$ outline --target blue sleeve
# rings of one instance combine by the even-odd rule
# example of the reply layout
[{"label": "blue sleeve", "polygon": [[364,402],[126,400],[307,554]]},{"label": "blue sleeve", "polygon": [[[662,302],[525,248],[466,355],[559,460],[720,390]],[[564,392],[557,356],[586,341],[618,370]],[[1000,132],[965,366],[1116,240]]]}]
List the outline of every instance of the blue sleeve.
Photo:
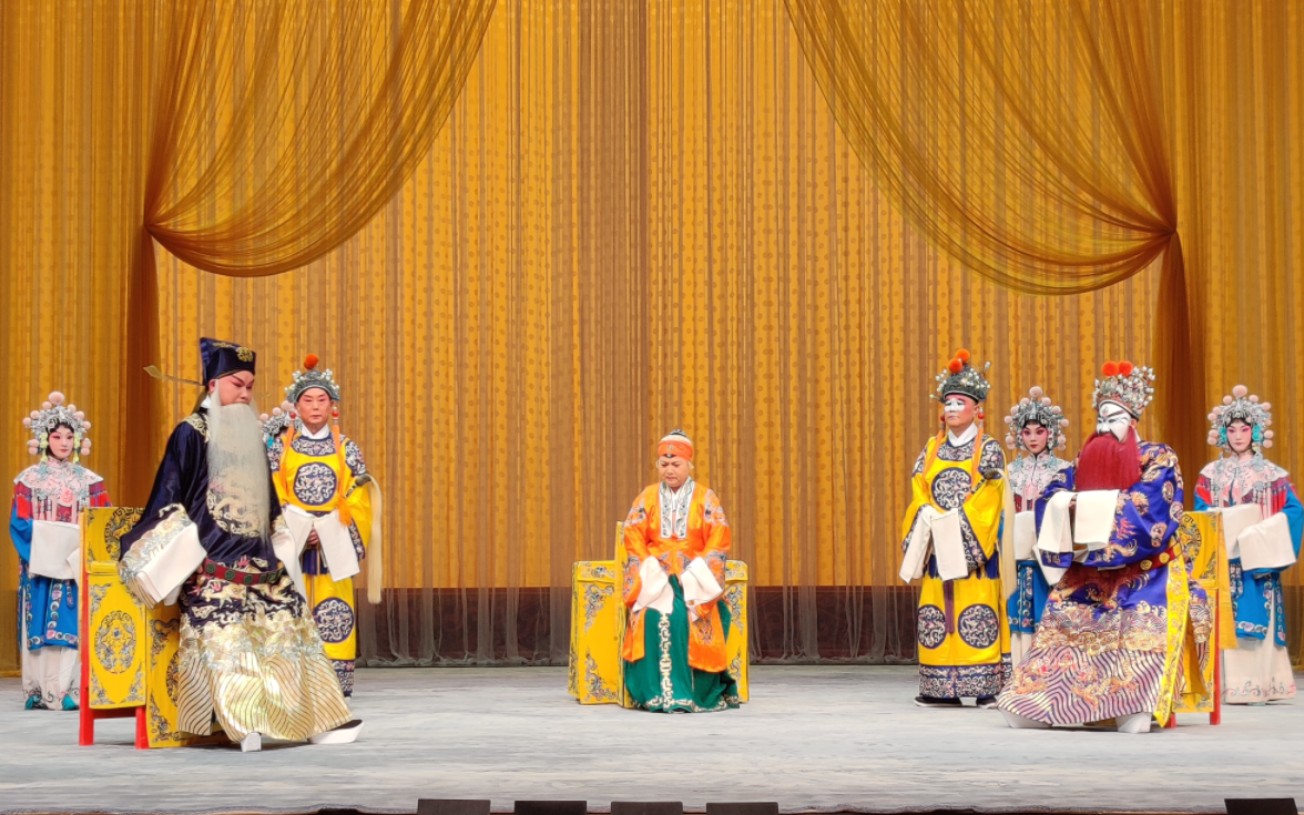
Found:
[{"label": "blue sleeve", "polygon": [[31,518],[22,517],[19,508],[18,502],[16,499],[11,512],[10,535],[19,557],[24,564],[29,564],[31,556],[32,536],[33,523]]},{"label": "blue sleeve", "polygon": [[1295,554],[1298,559],[1301,549],[1301,539],[1304,535],[1304,509],[1292,485],[1288,490],[1286,502],[1281,511],[1286,515],[1289,527]]}]

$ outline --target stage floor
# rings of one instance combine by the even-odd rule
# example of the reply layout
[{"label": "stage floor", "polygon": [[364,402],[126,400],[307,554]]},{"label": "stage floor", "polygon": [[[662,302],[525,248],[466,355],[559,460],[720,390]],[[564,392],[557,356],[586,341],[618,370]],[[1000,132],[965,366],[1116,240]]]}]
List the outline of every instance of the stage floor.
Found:
[{"label": "stage floor", "polygon": [[366,723],[359,743],[349,746],[273,745],[254,755],[230,747],[137,751],[132,747],[132,720],[99,722],[96,747],[77,747],[77,714],[23,710],[18,679],[0,679],[0,730],[8,744],[0,757],[0,813],[114,812],[118,813],[311,812],[325,807],[411,813],[420,797],[491,798],[495,811],[509,811],[515,799],[588,799],[592,811],[606,810],[611,800],[682,800],[688,809],[701,809],[708,801],[777,800],[785,811],[912,812],[951,807],[991,811],[1224,812],[1224,797],[1298,797],[1304,795],[1304,702],[1225,709],[1223,725],[1212,728],[1204,716],[1187,716],[1178,729],[1133,736],[1090,730],[1017,731],[1007,728],[996,710],[925,710],[914,706],[915,669],[897,666],[759,666],[752,669],[752,701],[739,710],[699,715],[657,715],[604,706],[580,707],[565,694],[566,673],[560,668],[436,669],[376,669],[359,671],[353,709]]}]

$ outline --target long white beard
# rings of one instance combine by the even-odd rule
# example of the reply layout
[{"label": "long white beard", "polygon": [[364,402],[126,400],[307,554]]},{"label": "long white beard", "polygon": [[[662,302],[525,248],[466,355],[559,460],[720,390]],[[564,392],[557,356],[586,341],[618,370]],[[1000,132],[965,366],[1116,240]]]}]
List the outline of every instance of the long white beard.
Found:
[{"label": "long white beard", "polygon": [[219,407],[210,407],[208,413],[209,508],[220,526],[230,533],[267,539],[270,505],[269,482],[269,466],[261,427],[256,410],[252,405],[235,404]]}]

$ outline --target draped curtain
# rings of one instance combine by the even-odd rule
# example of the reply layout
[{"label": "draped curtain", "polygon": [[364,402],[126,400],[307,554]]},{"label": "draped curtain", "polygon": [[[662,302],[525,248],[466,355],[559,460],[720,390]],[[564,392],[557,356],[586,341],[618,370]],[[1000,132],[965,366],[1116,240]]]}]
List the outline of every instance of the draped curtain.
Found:
[{"label": "draped curtain", "polygon": [[[149,361],[176,375],[198,378],[197,336],[237,339],[259,350],[258,401],[272,406],[307,352],[317,353],[342,382],[341,429],[357,440],[386,493],[386,601],[360,609],[362,658],[370,664],[538,663],[565,661],[571,562],[610,556],[615,523],[653,473],[654,440],[678,425],[698,440],[698,478],[719,492],[753,585],[753,653],[773,660],[911,660],[914,593],[895,578],[910,465],[937,423],[931,379],[958,345],[993,363],[988,431],[1031,384],[1042,385],[1071,415],[1070,453],[1090,426],[1089,393],[1101,360],[1155,360],[1155,340],[1168,340],[1162,253],[1174,250],[1154,184],[1127,150],[1122,116],[1106,109],[1081,38],[1059,60],[1051,42],[1124,13],[1105,5],[966,5],[978,31],[987,12],[1023,26],[996,38],[1007,60],[1039,48],[1047,61],[1034,76],[987,68],[1023,90],[979,79],[977,45],[966,45],[964,94],[944,96],[936,78],[950,67],[895,72],[885,104],[960,200],[998,206],[955,224],[965,238],[946,245],[894,187],[904,170],[868,156],[807,49],[810,36],[785,2],[643,4],[499,0],[444,123],[373,217],[330,252],[324,223],[271,248],[305,209],[311,167],[291,125],[272,131],[277,150],[232,137],[281,105],[249,84],[256,71],[290,84],[289,100],[313,96],[288,54],[261,68],[253,42],[260,6],[245,5],[236,49],[199,72],[203,99],[231,99],[178,140],[158,210],[144,208],[152,116],[136,115],[152,97],[164,27],[114,3],[75,18],[33,1],[0,6],[0,234],[3,467],[12,474],[27,465],[19,419],[57,385],[95,421],[91,459],[119,500],[130,469],[153,470],[157,446],[195,401],[196,388],[170,382],[127,386],[130,286],[148,249],[157,281]],[[1191,311],[1203,327],[1204,392],[1181,406],[1196,422],[1238,380],[1275,403],[1279,463],[1298,471],[1304,426],[1293,369],[1304,290],[1290,275],[1304,259],[1304,223],[1290,196],[1304,184],[1304,104],[1282,91],[1304,79],[1300,14],[1286,4],[1254,3],[1243,17],[1210,6],[1139,3],[1133,32],[1162,57],[1161,85],[1129,93],[1158,103]],[[313,245],[323,250],[302,266],[267,278],[211,274],[203,258],[232,249],[224,223],[258,230],[249,270]],[[12,549],[2,547],[0,667],[15,665]],[[285,51],[307,25],[321,52],[336,22],[296,20],[294,8],[278,12]],[[924,58],[901,53],[912,40],[882,30],[875,71]],[[141,242],[141,223],[203,235],[188,258],[183,243]],[[364,119],[359,94],[323,138],[343,147]],[[1061,107],[1087,134],[1054,132],[1045,146],[1029,136]],[[372,41],[391,64],[404,17],[392,16]],[[1029,239],[1042,268],[990,236],[986,230]],[[1053,279],[1083,290],[1048,298],[1023,284]],[[1289,575],[1292,620],[1304,619],[1297,569]],[[1183,453],[1188,485],[1211,449]],[[1141,430],[1163,439],[1168,415],[1151,412]],[[248,221],[260,189],[278,191],[262,216]],[[1000,126],[959,119],[966,112],[1000,111]],[[1075,178],[1050,161],[1067,156],[1091,171]],[[125,400],[155,397],[150,423]],[[875,3],[895,19],[924,6]],[[259,100],[243,126],[235,112],[251,92]],[[1184,372],[1159,368],[1160,395]],[[259,186],[288,171],[300,180]]]},{"label": "draped curtain", "polygon": [[[1017,290],[1050,295],[1077,292],[1118,283],[1162,259],[1162,290],[1158,304],[1155,366],[1167,374],[1156,407],[1163,436],[1182,453],[1194,454],[1203,436],[1199,414],[1186,408],[1204,395],[1203,367],[1175,365],[1186,354],[1200,358],[1201,322],[1188,300],[1187,269],[1179,234],[1174,169],[1178,144],[1178,80],[1195,67],[1177,64],[1182,32],[1168,30],[1172,4],[1078,0],[1030,5],[1023,0],[912,0],[868,4],[852,0],[784,0],[806,56],[842,129],[885,192],[918,230],[969,269]],[[1028,208],[1009,207],[1013,189],[1029,187]]]}]

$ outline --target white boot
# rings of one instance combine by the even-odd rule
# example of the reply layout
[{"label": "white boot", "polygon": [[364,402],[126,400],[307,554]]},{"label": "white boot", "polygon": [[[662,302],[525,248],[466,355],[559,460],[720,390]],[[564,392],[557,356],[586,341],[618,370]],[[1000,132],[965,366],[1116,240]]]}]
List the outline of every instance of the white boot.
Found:
[{"label": "white boot", "polygon": [[240,742],[241,752],[256,752],[261,751],[262,747],[261,734],[257,732],[251,732],[244,737]]},{"label": "white boot", "polygon": [[313,744],[341,744],[352,743],[357,739],[363,724],[362,720],[356,719],[331,730],[325,731],[310,737],[309,742]]},{"label": "white boot", "polygon": [[1153,717],[1151,713],[1135,713],[1117,717],[1117,732],[1134,734],[1139,733],[1146,733],[1150,731]]},{"label": "white boot", "polygon": [[1002,709],[1000,711],[1005,718],[1010,727],[1017,729],[1047,729],[1051,727],[1050,724],[1033,719]]}]

